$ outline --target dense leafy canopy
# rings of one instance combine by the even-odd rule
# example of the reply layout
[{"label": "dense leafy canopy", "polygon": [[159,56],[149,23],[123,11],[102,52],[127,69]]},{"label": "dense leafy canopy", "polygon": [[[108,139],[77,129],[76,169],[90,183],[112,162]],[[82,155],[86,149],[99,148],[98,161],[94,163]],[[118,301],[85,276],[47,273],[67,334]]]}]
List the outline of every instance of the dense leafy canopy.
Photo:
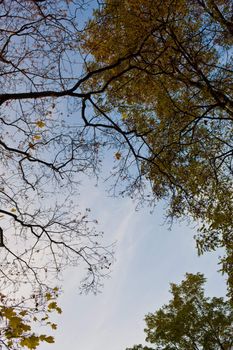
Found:
[{"label": "dense leafy canopy", "polygon": [[[232,162],[233,152],[232,125],[233,117],[232,83],[233,79],[232,58],[233,26],[230,8],[230,1],[206,1],[168,0],[162,1],[138,0],[106,0],[101,9],[95,12],[95,18],[89,22],[89,26],[83,37],[83,50],[91,55],[87,67],[88,71],[116,63],[114,67],[92,77],[86,84],[86,90],[91,88],[97,91],[105,91],[105,99],[96,97],[96,103],[102,113],[99,124],[107,124],[123,135],[125,139],[119,147],[124,171],[132,160],[124,153],[125,145],[129,148],[136,161],[139,173],[133,179],[122,170],[121,179],[129,178],[130,182],[128,189],[134,191],[141,187],[144,178],[150,182],[154,199],[167,199],[169,203],[168,215],[172,218],[190,217],[199,224],[200,233],[196,238],[199,251],[214,250],[220,246],[226,247],[226,255],[222,262],[223,270],[229,273],[229,285],[233,286],[232,274],[233,268],[233,221]],[[117,120],[112,116],[121,113]]]},{"label": "dense leafy canopy", "polygon": [[146,315],[145,320],[147,326],[145,330],[146,334],[146,341],[153,345],[153,348],[149,346],[136,345],[130,350],[151,350],[155,349],[166,350],[202,350],[206,349],[217,350],[231,350],[233,343],[232,335],[233,327],[233,313],[229,301],[225,301],[221,298],[214,297],[210,298],[205,297],[203,287],[205,280],[202,274],[186,274],[186,278],[182,281],[180,285],[175,284],[171,284],[171,288],[172,298],[168,304],[164,306],[154,313]]}]

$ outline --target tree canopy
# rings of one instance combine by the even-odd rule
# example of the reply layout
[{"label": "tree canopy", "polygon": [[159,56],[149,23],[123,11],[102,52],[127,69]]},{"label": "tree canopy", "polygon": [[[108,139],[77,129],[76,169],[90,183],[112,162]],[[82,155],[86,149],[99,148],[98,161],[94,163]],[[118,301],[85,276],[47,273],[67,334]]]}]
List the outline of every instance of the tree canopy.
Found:
[{"label": "tree canopy", "polygon": [[205,349],[218,350],[231,350],[233,343],[232,335],[233,325],[233,316],[232,309],[229,302],[217,297],[209,298],[204,295],[204,287],[205,279],[203,275],[199,273],[197,274],[186,274],[186,278],[179,284],[171,283],[171,289],[172,299],[165,305],[154,313],[151,313],[145,316],[146,326],[146,341],[154,347],[137,345],[127,350],[151,350],[156,349],[165,350],[200,350]]},{"label": "tree canopy", "polygon": [[[118,158],[121,158],[121,170],[117,174],[122,180],[129,179],[127,191],[132,193],[139,191],[144,201],[147,197],[143,192],[143,180],[150,182],[152,196],[151,200],[166,199],[169,205],[168,214],[170,218],[191,217],[199,226],[199,234],[196,238],[199,252],[224,247],[227,255],[222,260],[223,270],[229,274],[229,284],[232,288],[233,253],[232,218],[233,207],[232,178],[232,119],[233,113],[232,84],[233,78],[232,59],[233,26],[230,8],[230,1],[190,1],[111,0],[105,1],[101,9],[96,11],[94,19],[90,20],[89,25],[83,36],[83,50],[91,55],[86,70],[100,69],[115,62],[115,66],[96,75],[86,82],[85,91],[91,88],[98,92],[105,91],[104,98],[96,96],[96,102],[100,117],[96,122],[96,126],[115,129],[123,138],[119,145]],[[128,173],[133,161],[138,169]]]},{"label": "tree canopy", "polygon": [[135,196],[142,202],[153,204],[162,199],[168,203],[168,218],[192,218],[200,228],[196,240],[200,253],[223,247],[226,255],[221,259],[222,270],[228,274],[229,291],[233,291],[232,182],[232,33],[233,29],[229,0],[188,0],[107,0],[97,3],[93,18],[86,22],[81,18],[87,4],[82,0],[21,0],[2,0],[0,10],[0,137],[1,166],[0,171],[0,246],[1,254],[0,281],[1,289],[16,292],[25,284],[30,285],[31,291],[39,289],[42,296],[52,289],[54,277],[59,277],[64,267],[84,264],[86,273],[82,285],[84,291],[98,291],[113,261],[113,247],[102,245],[102,233],[96,230],[97,221],[90,219],[89,209],[83,211],[77,205],[77,188],[83,176],[94,176],[98,181],[104,154],[112,155],[112,167],[106,177],[110,177],[112,194]]}]

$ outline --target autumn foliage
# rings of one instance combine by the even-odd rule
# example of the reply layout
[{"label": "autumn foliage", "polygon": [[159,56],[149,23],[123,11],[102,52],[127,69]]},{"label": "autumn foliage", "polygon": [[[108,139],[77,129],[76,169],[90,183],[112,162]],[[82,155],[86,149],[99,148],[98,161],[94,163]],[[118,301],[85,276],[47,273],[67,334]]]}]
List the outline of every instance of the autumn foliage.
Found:
[{"label": "autumn foliage", "polygon": [[[0,154],[1,158],[0,177],[0,247],[1,251],[0,278],[1,291],[8,290],[17,294],[25,285],[46,300],[46,292],[65,268],[82,265],[85,271],[80,288],[85,292],[98,292],[113,262],[113,245],[102,245],[102,233],[96,230],[97,221],[90,218],[90,210],[78,208],[78,187],[85,176],[90,176],[98,181],[105,154],[110,160],[107,165],[111,194],[136,198],[139,203],[149,203],[153,208],[160,199],[165,203],[167,217],[171,222],[175,219],[186,219],[197,226],[196,242],[199,254],[221,248],[220,269],[227,275],[229,296],[233,296],[233,207],[232,176],[233,172],[232,119],[233,112],[232,85],[232,58],[233,28],[230,0],[113,0],[97,1],[93,16],[86,22],[82,11],[90,4],[80,0],[22,0],[2,0],[0,8],[1,29],[0,34]],[[52,340],[46,336],[35,336],[30,327],[31,315],[28,311],[19,309],[15,303],[5,303],[2,299],[1,316],[4,324],[3,331],[6,346],[13,347],[15,343],[34,348],[42,341]],[[44,313],[50,305],[45,303]]]},{"label": "autumn foliage", "polygon": [[[102,110],[102,125],[104,120],[125,137],[122,141],[122,168],[126,169],[129,157],[123,148],[128,147],[135,160],[134,177],[127,188],[128,192],[138,193],[145,201],[148,196],[143,193],[143,182],[150,183],[151,189],[149,196],[150,201],[164,199],[170,204],[167,214],[171,219],[188,217],[198,224],[199,230],[196,240],[199,253],[225,247],[226,254],[222,261],[222,269],[229,274],[229,284],[232,288],[233,253],[232,218],[233,207],[232,178],[232,119],[233,111],[232,88],[232,59],[233,27],[229,1],[190,1],[108,0],[95,14],[83,36],[83,50],[90,55],[87,71],[110,65],[114,67],[94,76],[87,83],[85,89],[92,89],[105,92],[104,103],[97,95],[96,100]],[[118,115],[118,119],[112,118],[110,123],[104,115],[105,110]],[[126,171],[122,170],[122,181],[127,177]]]},{"label": "autumn foliage", "polygon": [[62,312],[56,301],[58,296],[58,288],[56,287],[44,294],[39,293],[31,295],[29,298],[22,297],[19,299],[11,299],[2,293],[0,296],[1,301],[0,308],[0,344],[11,350],[21,349],[25,347],[29,349],[34,349],[38,347],[41,342],[54,343],[54,339],[53,336],[44,334],[38,334],[32,329],[38,324],[49,327],[53,330],[57,328],[56,324],[50,321],[51,313],[55,311],[60,314]]}]

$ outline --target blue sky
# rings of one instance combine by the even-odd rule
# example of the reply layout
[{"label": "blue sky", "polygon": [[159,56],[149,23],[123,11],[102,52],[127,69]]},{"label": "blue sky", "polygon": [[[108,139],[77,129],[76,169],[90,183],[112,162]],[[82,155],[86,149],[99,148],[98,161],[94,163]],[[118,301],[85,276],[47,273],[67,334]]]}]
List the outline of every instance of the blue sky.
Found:
[{"label": "blue sky", "polygon": [[[65,272],[62,287],[64,291],[60,298],[59,303],[63,310],[63,314],[53,318],[58,325],[58,330],[54,332],[56,343],[48,345],[44,344],[40,345],[39,350],[122,350],[135,344],[144,343],[144,317],[146,313],[155,311],[170,299],[169,288],[169,282],[179,283],[183,278],[186,272],[193,273],[200,272],[204,273],[207,279],[206,290],[207,295],[212,296],[225,295],[225,280],[218,271],[218,254],[210,253],[198,258],[193,235],[197,232],[185,223],[174,224],[171,229],[164,222],[165,213],[162,203],[158,205],[151,215],[148,207],[135,211],[136,204],[127,198],[110,198],[106,192],[106,186],[100,184],[97,188],[92,180],[85,180],[83,186],[80,187],[81,194],[77,199],[81,209],[86,207],[91,208],[91,215],[99,221],[99,229],[105,232],[104,240],[108,243],[117,242],[115,260],[110,278],[105,281],[102,293],[96,295],[79,295],[79,284],[82,274],[82,268],[76,268]],[[91,6],[86,13],[86,17],[91,15]],[[111,154],[107,155],[111,164]]]},{"label": "blue sky", "polygon": [[149,312],[153,312],[169,300],[169,282],[179,282],[183,279],[185,272],[203,272],[207,278],[206,292],[210,296],[225,295],[225,282],[221,274],[216,272],[218,268],[217,262],[218,254],[210,253],[198,258],[193,237],[195,230],[184,224],[174,224],[170,231],[164,221],[164,210],[160,204],[151,215],[148,208],[144,208],[139,211],[135,211],[135,204],[129,199],[114,199],[107,196],[103,186],[95,187],[93,182],[85,181],[79,200],[81,207],[90,207],[93,216],[99,219],[100,223],[99,228],[105,231],[105,241],[110,242],[117,241],[116,252],[116,259],[110,278],[106,280],[102,293],[95,295],[80,295],[78,289],[81,276],[81,269],[77,268],[66,272],[62,283],[64,292],[60,299],[60,304],[63,310],[62,315],[54,318],[58,325],[58,330],[54,332],[56,343],[52,345],[41,345],[39,350],[63,350],[67,348],[85,350],[119,350],[135,344],[144,342],[144,315]]},{"label": "blue sky", "polygon": [[[218,271],[218,254],[210,253],[198,258],[193,237],[195,229],[187,226],[185,222],[172,225],[171,231],[164,221],[165,212],[162,204],[159,204],[151,215],[148,207],[135,211],[136,204],[128,198],[109,198],[105,187],[101,181],[97,187],[92,180],[86,178],[80,189],[81,193],[76,199],[81,209],[91,208],[91,216],[99,220],[99,229],[105,233],[104,240],[108,245],[116,241],[115,263],[112,267],[110,278],[105,280],[102,292],[96,295],[79,295],[79,286],[82,275],[82,266],[64,271],[64,280],[57,283],[62,286],[63,292],[58,302],[63,311],[62,315],[53,316],[54,322],[58,323],[58,330],[53,333],[56,340],[55,344],[43,344],[39,345],[40,350],[123,350],[138,343],[144,343],[144,316],[149,312],[155,311],[170,300],[169,287],[170,282],[179,282],[183,279],[186,272],[192,273],[203,272],[208,280],[206,291],[209,296],[219,296],[225,294],[225,280]],[[114,158],[114,151],[109,151],[105,166],[109,167]],[[94,0],[86,14],[86,16],[90,16]],[[80,25],[85,21],[85,14],[80,17]],[[42,328],[38,332],[46,332]],[[70,119],[71,123],[77,119]]]}]

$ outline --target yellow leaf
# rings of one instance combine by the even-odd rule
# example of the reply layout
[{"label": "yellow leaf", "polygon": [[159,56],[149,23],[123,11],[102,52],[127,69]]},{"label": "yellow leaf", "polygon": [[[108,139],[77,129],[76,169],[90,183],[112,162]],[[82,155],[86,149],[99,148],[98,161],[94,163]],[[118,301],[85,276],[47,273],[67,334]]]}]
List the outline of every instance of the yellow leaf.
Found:
[{"label": "yellow leaf", "polygon": [[33,335],[27,338],[25,338],[20,341],[20,345],[24,347],[26,346],[27,347],[30,349],[34,349],[39,345],[39,341],[40,341],[39,337],[37,337]]},{"label": "yellow leaf", "polygon": [[16,210],[17,209],[13,208],[12,207],[11,212],[16,212]]},{"label": "yellow leaf", "polygon": [[119,152],[115,153],[115,158],[118,160],[120,160],[121,156],[121,154],[122,153]]},{"label": "yellow leaf", "polygon": [[52,299],[52,295],[50,293],[46,293],[45,296],[47,300],[51,300]]},{"label": "yellow leaf", "polygon": [[123,112],[122,115],[122,120],[126,120],[128,117],[127,113],[125,112]]},{"label": "yellow leaf", "polygon": [[41,136],[39,135],[35,135],[34,134],[33,139],[38,140],[42,139],[41,138]]},{"label": "yellow leaf", "polygon": [[36,122],[36,125],[40,128],[42,128],[46,125],[45,122],[44,122],[40,120]]},{"label": "yellow leaf", "polygon": [[27,315],[27,311],[25,310],[23,310],[18,313],[22,316],[23,316]]},{"label": "yellow leaf", "polygon": [[16,315],[16,314],[13,309],[14,308],[7,307],[9,308],[4,308],[3,311],[5,317],[9,319]]},{"label": "yellow leaf", "polygon": [[51,336],[49,336],[44,339],[47,343],[54,343],[54,338]]},{"label": "yellow leaf", "polygon": [[57,307],[57,303],[56,302],[52,302],[48,305],[48,309],[56,309]]},{"label": "yellow leaf", "polygon": [[56,310],[58,314],[61,314],[62,313],[62,309],[59,307],[57,307]]},{"label": "yellow leaf", "polygon": [[21,318],[20,318],[16,316],[12,317],[9,319],[9,324],[11,328],[15,331],[15,329],[19,328],[19,324],[20,326],[22,322],[21,323]]}]

